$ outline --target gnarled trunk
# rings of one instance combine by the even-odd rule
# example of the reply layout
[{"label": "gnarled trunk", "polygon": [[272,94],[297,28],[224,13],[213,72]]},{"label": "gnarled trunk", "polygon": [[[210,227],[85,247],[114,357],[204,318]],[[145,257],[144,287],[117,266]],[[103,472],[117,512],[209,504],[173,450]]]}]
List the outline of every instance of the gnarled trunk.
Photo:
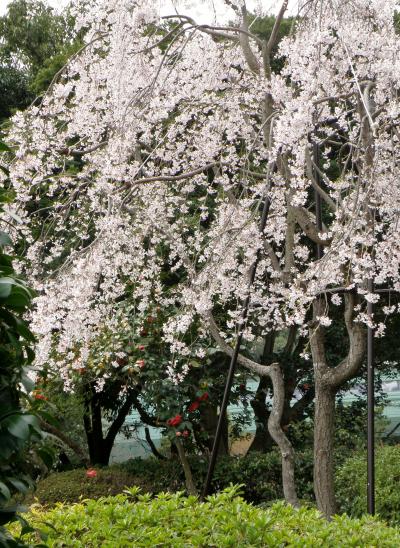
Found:
[{"label": "gnarled trunk", "polygon": [[325,302],[321,299],[315,299],[313,306],[313,320],[310,332],[310,343],[313,361],[315,377],[315,394],[314,447],[314,486],[318,509],[329,519],[336,511],[334,489],[334,467],[333,452],[335,405],[335,397],[338,390],[345,382],[354,377],[361,366],[365,348],[365,329],[361,324],[353,322],[354,308],[358,301],[358,296],[346,293],[344,317],[349,340],[349,349],[347,355],[337,366],[329,365],[326,355],[324,327],[320,325],[318,318],[324,315]]}]

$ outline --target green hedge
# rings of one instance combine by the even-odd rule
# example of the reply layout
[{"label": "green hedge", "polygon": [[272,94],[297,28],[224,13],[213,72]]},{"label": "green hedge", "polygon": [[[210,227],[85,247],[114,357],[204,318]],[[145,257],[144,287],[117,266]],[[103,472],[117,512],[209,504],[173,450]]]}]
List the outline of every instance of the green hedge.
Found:
[{"label": "green hedge", "polygon": [[[132,459],[123,464],[97,469],[98,474],[96,478],[87,478],[84,468],[52,474],[38,483],[37,490],[32,494],[27,502],[32,502],[35,498],[43,505],[50,505],[59,502],[77,502],[82,498],[97,498],[121,493],[126,486],[139,486],[143,491],[154,494],[165,491],[174,492],[185,490],[185,483],[182,468],[177,459],[162,461],[152,458],[146,460]],[[281,482],[281,470],[280,457],[275,451],[267,454],[254,453],[242,458],[226,457],[219,460],[216,467],[212,488],[214,492],[222,490],[232,484],[243,484],[243,497],[248,501],[256,504],[272,502],[283,498]],[[296,456],[297,481],[300,499],[312,500],[312,455],[303,453]],[[190,460],[195,480],[199,491],[203,485],[207,468],[207,461],[200,457],[191,457]]]},{"label": "green hedge", "polygon": [[[393,524],[400,524],[400,445],[394,446],[382,446],[377,448],[376,453],[376,510],[380,517]],[[365,513],[367,509],[366,485],[367,479],[367,463],[366,452],[356,454],[347,460],[339,469],[336,476],[336,492],[341,511],[353,516],[358,517]]]},{"label": "green hedge", "polygon": [[186,498],[179,494],[161,494],[152,499],[147,495],[139,495],[137,489],[131,489],[130,493],[67,506],[60,505],[49,511],[34,507],[29,517],[30,522],[40,528],[48,537],[44,537],[44,545],[50,547],[98,548],[149,547],[227,547],[319,547],[391,547],[400,546],[400,532],[371,518],[353,519],[343,516],[335,517],[330,523],[322,518],[316,510],[304,508],[296,510],[280,502],[266,510],[250,505],[237,497],[235,488],[231,488],[223,493],[209,498],[205,503],[199,503],[195,497]]}]

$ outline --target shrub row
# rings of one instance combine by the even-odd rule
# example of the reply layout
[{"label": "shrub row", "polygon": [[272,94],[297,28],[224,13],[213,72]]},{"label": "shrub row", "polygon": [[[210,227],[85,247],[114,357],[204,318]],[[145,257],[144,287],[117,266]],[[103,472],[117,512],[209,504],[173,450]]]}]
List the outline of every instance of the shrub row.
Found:
[{"label": "shrub row", "polygon": [[44,546],[53,547],[95,548],[152,547],[157,546],[170,547],[198,547],[215,546],[220,548],[229,547],[314,547],[389,547],[400,546],[400,532],[372,518],[352,519],[345,516],[335,517],[330,523],[322,518],[316,510],[304,507],[298,510],[279,502],[266,510],[250,505],[237,496],[237,490],[232,488],[201,503],[194,497],[185,498],[180,494],[160,494],[155,498],[139,494],[137,488],[132,488],[130,493],[67,506],[60,504],[48,511],[33,506],[29,519],[32,524],[41,528],[48,537],[44,537]]},{"label": "shrub row", "polygon": [[[84,468],[53,474],[41,481],[28,502],[32,501],[34,496],[42,505],[50,505],[59,502],[77,502],[81,499],[120,494],[125,487],[138,486],[145,492],[154,494],[165,491],[174,492],[185,490],[184,475],[179,461],[175,459],[161,461],[154,458],[144,460],[140,459],[132,459],[123,464],[97,469],[97,477],[87,478]],[[248,501],[256,504],[265,503],[282,499],[281,472],[280,456],[275,451],[267,454],[254,453],[242,458],[228,457],[219,459],[215,472],[212,488],[213,492],[220,491],[232,484],[243,484],[243,497]],[[298,454],[296,459],[297,480],[300,490],[299,497],[310,501],[312,496],[312,463],[311,454]],[[207,467],[207,460],[193,456],[190,460],[193,473],[199,492],[204,482]]]},{"label": "shrub row", "polygon": [[[376,510],[380,517],[393,524],[400,525],[400,445],[391,446],[388,445],[376,448]],[[367,459],[366,452],[360,452],[355,454],[340,467],[336,475],[336,492],[341,511],[351,516],[358,517],[364,514],[367,510],[367,498],[366,494],[367,476]]]}]

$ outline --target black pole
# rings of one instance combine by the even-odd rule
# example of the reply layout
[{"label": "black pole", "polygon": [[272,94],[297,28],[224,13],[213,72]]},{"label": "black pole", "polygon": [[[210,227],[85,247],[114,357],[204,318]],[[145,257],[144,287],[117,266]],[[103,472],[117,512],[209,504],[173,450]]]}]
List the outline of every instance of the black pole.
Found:
[{"label": "black pole", "polygon": [[[374,379],[374,328],[368,325],[367,336],[367,510],[369,514],[375,515],[375,448],[374,425],[375,392]],[[367,306],[367,312],[370,324],[373,320],[374,304],[368,301]],[[374,289],[372,280],[370,278],[367,283],[368,293],[373,294]]]},{"label": "black pole", "polygon": [[[201,497],[203,500],[208,494],[213,476],[222,434],[223,424],[228,405],[235,372],[236,371],[237,361],[243,336],[243,328],[247,318],[250,301],[250,291],[255,279],[256,272],[260,256],[258,252],[256,259],[251,268],[249,282],[248,294],[243,304],[242,314],[237,326],[238,334],[234,350],[231,359],[226,383],[222,402],[220,407],[220,411],[210,459],[206,478]],[[268,217],[270,205],[270,199],[266,197],[264,204],[260,222],[260,232],[263,233],[265,228]]]}]

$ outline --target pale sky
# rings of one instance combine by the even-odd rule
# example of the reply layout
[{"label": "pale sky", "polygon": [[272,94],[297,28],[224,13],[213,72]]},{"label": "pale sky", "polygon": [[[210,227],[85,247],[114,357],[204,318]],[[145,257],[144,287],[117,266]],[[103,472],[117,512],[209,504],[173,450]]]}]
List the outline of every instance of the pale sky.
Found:
[{"label": "pale sky", "polygon": [[[172,0],[159,0],[160,6],[165,13],[173,13],[173,4],[178,2],[181,7],[181,13],[189,13],[198,23],[212,23],[216,14],[218,20],[229,19],[233,19],[233,12],[223,4],[223,0],[190,0],[175,2]],[[274,13],[279,7],[283,0],[247,0],[247,6],[249,10],[258,13]],[[55,8],[62,9],[68,2],[68,0],[47,0],[48,3]],[[5,13],[8,3],[12,0],[0,0],[0,15]],[[293,6],[297,3],[296,0],[291,0],[290,4]]]}]

